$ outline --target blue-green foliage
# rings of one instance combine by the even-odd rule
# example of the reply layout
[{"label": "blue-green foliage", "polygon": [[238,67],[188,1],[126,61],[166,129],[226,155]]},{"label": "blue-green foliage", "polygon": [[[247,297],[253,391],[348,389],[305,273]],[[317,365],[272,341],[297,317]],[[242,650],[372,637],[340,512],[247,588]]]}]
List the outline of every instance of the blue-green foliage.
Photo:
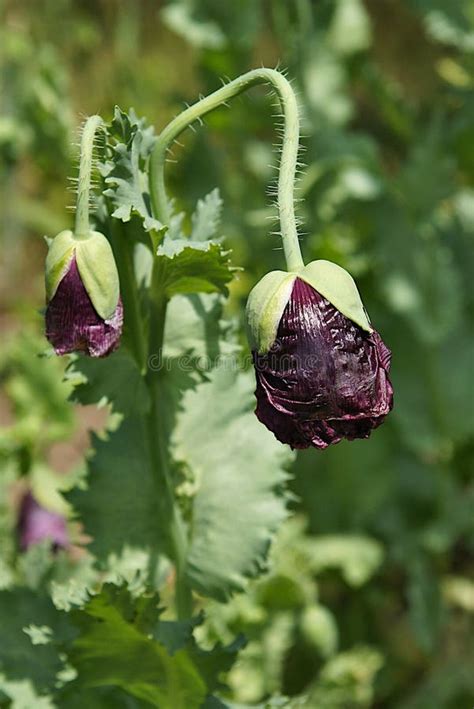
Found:
[{"label": "blue-green foliage", "polygon": [[[2,231],[2,308],[29,332],[9,335],[0,359],[0,376],[5,394],[0,400],[0,706],[124,708],[228,707],[455,709],[472,704],[474,500],[472,481],[474,430],[472,362],[474,187],[474,20],[470,0],[378,0],[264,1],[170,0],[159,11],[148,3],[18,3],[6,1],[1,8],[0,45],[2,112],[0,119],[0,175]],[[304,136],[299,194],[305,259],[332,259],[353,273],[373,322],[393,352],[394,412],[368,441],[344,442],[323,452],[305,450],[294,459],[253,417],[251,373],[220,372],[218,362],[243,364],[242,311],[248,291],[266,271],[282,267],[281,244],[273,229],[264,189],[274,184],[276,157],[271,101],[259,90],[206,117],[206,126],[185,134],[166,172],[175,215],[166,235],[151,212],[146,173],[155,134],[181,106],[258,64],[274,65],[279,60],[295,83],[301,109]],[[120,275],[136,273],[135,307],[145,313],[152,249],[158,248],[164,289],[171,299],[161,363],[166,373],[162,412],[180,507],[191,532],[185,574],[199,598],[200,615],[186,622],[171,617],[172,586],[166,512],[157,496],[146,420],[151,407],[136,333],[126,320],[122,349],[104,362],[72,361],[67,368],[49,356],[29,313],[41,302],[41,254],[32,236],[65,228],[63,181],[69,167],[67,149],[76,110],[109,117],[107,146],[98,141],[96,178],[106,197],[95,202],[95,218],[118,254],[127,239],[135,244],[132,257],[119,262]],[[43,493],[43,503],[68,514],[73,550],[53,554],[47,542],[20,553],[17,530],[19,500],[27,487]],[[86,419],[97,431],[85,466],[84,443],[68,396],[86,405],[102,402],[101,422]],[[151,123],[113,107],[134,105]],[[55,469],[61,457],[71,459],[65,479]],[[141,335],[145,340],[151,324],[144,320]],[[26,307],[18,309],[19,284]],[[222,313],[230,286],[228,316]]]}]

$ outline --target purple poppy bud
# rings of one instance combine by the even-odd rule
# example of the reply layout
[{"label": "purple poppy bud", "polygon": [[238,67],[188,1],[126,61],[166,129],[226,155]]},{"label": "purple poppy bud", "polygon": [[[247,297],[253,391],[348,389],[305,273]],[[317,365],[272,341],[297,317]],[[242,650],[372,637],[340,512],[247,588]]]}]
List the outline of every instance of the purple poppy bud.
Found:
[{"label": "purple poppy bud", "polygon": [[56,354],[61,355],[76,351],[83,352],[93,357],[105,357],[118,347],[121,335],[123,322],[123,307],[119,292],[118,274],[110,245],[105,237],[97,232],[91,232],[89,237],[77,240],[71,232],[62,232],[52,241],[46,263],[46,290],[47,294],[46,325],[46,337],[53,346]]},{"label": "purple poppy bud", "polygon": [[56,354],[61,355],[76,351],[81,351],[93,357],[102,357],[108,355],[117,348],[121,335],[123,320],[123,306],[120,298],[111,319],[103,320],[96,311],[81,279],[75,257],[73,257],[66,274],[61,281],[54,296],[47,306],[46,315],[46,337],[53,346]]},{"label": "purple poppy bud", "polygon": [[20,537],[20,545],[22,550],[26,550],[31,546],[41,542],[46,539],[50,540],[54,548],[66,548],[69,544],[69,539],[66,521],[64,517],[41,506],[34,497],[31,492],[27,492],[23,498],[21,505],[18,525],[18,529]]},{"label": "purple poppy bud", "polygon": [[[391,355],[378,333],[369,326],[362,327],[344,314],[304,279],[286,274],[286,278],[273,302],[266,324],[283,308],[272,344],[266,351],[252,349],[257,381],[256,395],[257,401],[256,415],[278,439],[294,448],[306,448],[312,446],[322,449],[343,439],[367,438],[373,429],[380,425],[393,406],[393,391],[388,376]],[[353,315],[364,325],[364,313],[354,297],[351,306]],[[350,291],[352,298],[354,285],[351,278]],[[269,302],[267,288],[265,306]],[[344,271],[346,282],[350,276]]]}]

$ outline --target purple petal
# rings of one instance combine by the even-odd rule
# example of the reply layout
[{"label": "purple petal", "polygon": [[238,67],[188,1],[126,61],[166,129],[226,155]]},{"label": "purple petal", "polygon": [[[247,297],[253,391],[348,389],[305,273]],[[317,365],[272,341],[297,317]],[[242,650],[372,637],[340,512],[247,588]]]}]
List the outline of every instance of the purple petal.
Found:
[{"label": "purple petal", "polygon": [[123,306],[120,298],[113,316],[109,320],[103,320],[97,313],[81,280],[75,257],[73,257],[67,272],[61,281],[55,294],[47,306],[46,315],[46,337],[53,346],[56,354],[61,355],[76,351],[84,352],[93,357],[102,357],[108,355],[118,347],[121,335],[123,322]]},{"label": "purple petal", "polygon": [[368,333],[347,318],[307,283],[297,278],[291,296],[280,321],[276,340],[269,352],[263,355],[253,353],[257,382],[256,396],[257,400],[256,416],[283,442],[288,443],[294,448],[324,448],[343,439],[365,438],[381,423],[392,407],[393,391],[388,376],[391,354],[376,331]]},{"label": "purple petal", "polygon": [[69,540],[66,521],[64,517],[46,509],[39,504],[29,491],[23,498],[20,510],[19,525],[20,545],[23,550],[28,549],[31,545],[36,544],[48,538],[55,547],[60,547],[64,548],[68,546]]}]

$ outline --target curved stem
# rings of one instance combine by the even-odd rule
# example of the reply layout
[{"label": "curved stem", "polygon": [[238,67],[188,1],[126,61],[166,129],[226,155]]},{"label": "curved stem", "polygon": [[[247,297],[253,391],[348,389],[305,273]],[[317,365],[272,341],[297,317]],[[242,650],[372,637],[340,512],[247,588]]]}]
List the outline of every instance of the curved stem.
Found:
[{"label": "curved stem", "polygon": [[89,216],[90,183],[91,179],[93,152],[95,134],[97,130],[103,123],[102,118],[98,115],[93,115],[86,120],[83,129],[81,142],[79,172],[74,233],[76,237],[81,238],[87,237],[90,231]]},{"label": "curved stem", "polygon": [[[164,173],[168,148],[187,127],[202,116],[256,84],[270,83],[278,95],[284,118],[284,130],[278,187],[278,205],[285,258],[289,270],[297,270],[304,266],[298,240],[294,203],[295,180],[299,143],[299,119],[296,99],[290,84],[279,72],[269,69],[258,69],[241,76],[184,111],[166,126],[159,136],[151,158],[150,169],[150,190],[153,215],[161,221],[168,224],[171,215],[165,187]],[[188,541],[186,528],[175,496],[167,449],[167,438],[163,412],[158,410],[165,400],[161,372],[149,370],[147,376],[152,402],[149,417],[149,433],[156,483],[166,499],[168,515],[170,553],[176,567],[176,601],[179,618],[190,617],[192,607],[192,595],[185,576],[185,565]],[[155,263],[150,291],[150,324],[149,353],[162,353],[167,303],[167,299],[161,291],[157,269]]]},{"label": "curved stem", "polygon": [[294,193],[299,144],[299,119],[297,101],[291,85],[279,71],[263,68],[250,71],[202,99],[181,113],[165,127],[158,137],[151,159],[150,170],[150,190],[152,207],[155,217],[168,224],[170,217],[170,207],[166,194],[164,175],[167,150],[176,138],[190,125],[202,116],[251,87],[263,83],[269,83],[278,95],[284,118],[284,129],[278,185],[278,206],[284,252],[288,270],[297,270],[304,266],[298,239],[294,202]]}]

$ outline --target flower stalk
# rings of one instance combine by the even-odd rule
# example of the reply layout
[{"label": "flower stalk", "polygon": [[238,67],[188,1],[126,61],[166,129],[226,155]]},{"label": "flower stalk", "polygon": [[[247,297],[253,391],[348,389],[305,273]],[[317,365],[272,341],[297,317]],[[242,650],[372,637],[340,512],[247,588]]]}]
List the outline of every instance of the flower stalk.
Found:
[{"label": "flower stalk", "polygon": [[[297,271],[304,267],[298,237],[295,210],[295,184],[299,145],[299,118],[297,102],[292,86],[281,73],[275,70],[263,68],[250,71],[197,102],[181,113],[165,127],[159,135],[150,162],[149,185],[153,215],[163,223],[168,224],[171,217],[170,203],[167,197],[164,174],[168,149],[184,130],[200,118],[253,86],[260,84],[270,84],[278,96],[284,119],[284,128],[278,184],[278,208],[285,259],[289,271]],[[174,494],[164,429],[164,417],[159,415],[159,404],[163,401],[160,372],[148,371],[148,379],[152,394],[152,409],[150,415],[150,442],[159,461],[155,467],[158,477],[162,477],[170,508],[170,541],[176,569],[176,601],[179,618],[189,617],[192,607],[191,592],[184,576],[184,564],[186,556],[187,534]],[[160,286],[155,268],[152,275],[150,310],[150,322],[154,324],[150,329],[149,353],[160,353],[163,345],[167,301],[160,292]]]},{"label": "flower stalk", "polygon": [[278,207],[284,253],[288,271],[297,271],[304,266],[298,238],[295,210],[295,185],[299,146],[299,112],[295,94],[289,81],[278,71],[266,68],[251,70],[197,102],[181,113],[165,127],[158,137],[150,163],[150,189],[152,208],[155,216],[167,225],[170,219],[170,206],[166,193],[164,173],[168,149],[183,131],[200,118],[253,86],[260,84],[270,84],[277,95],[283,112],[284,126],[278,182]]},{"label": "flower stalk", "polygon": [[93,156],[94,142],[97,130],[103,125],[103,119],[98,115],[93,115],[88,118],[85,123],[83,128],[81,140],[79,172],[77,194],[74,234],[76,238],[88,238],[90,231],[89,213],[90,203],[90,190]]}]

